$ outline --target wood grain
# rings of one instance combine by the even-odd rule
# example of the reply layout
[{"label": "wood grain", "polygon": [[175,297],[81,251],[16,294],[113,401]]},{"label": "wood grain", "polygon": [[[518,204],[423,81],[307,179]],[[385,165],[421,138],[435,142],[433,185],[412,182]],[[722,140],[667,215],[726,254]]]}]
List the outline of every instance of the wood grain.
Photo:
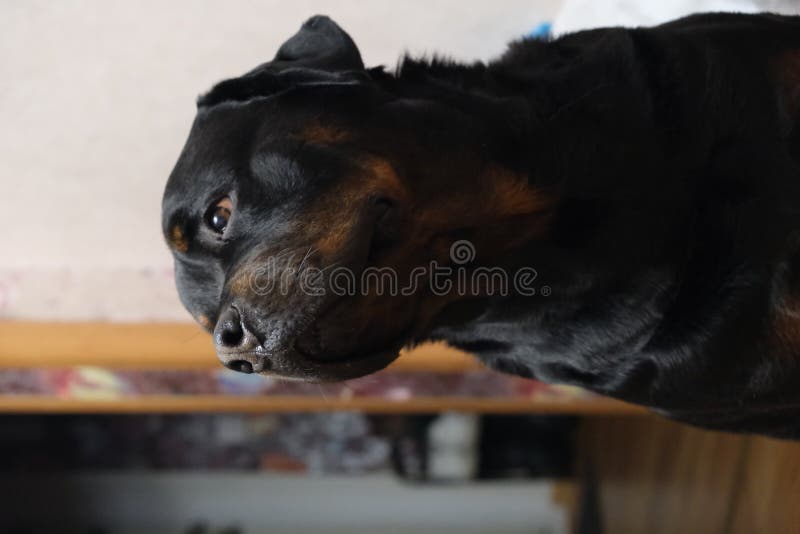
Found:
[{"label": "wood grain", "polygon": [[[194,324],[182,323],[52,323],[7,321],[0,323],[0,368],[95,366],[114,369],[212,369],[220,366],[214,351],[210,335]],[[440,343],[430,343],[405,352],[390,366],[395,371],[444,372],[459,372],[481,369],[481,365],[474,357]]]},{"label": "wood grain", "polygon": [[706,431],[651,416],[638,418],[596,417],[586,419],[579,443],[585,465],[591,465],[599,481],[600,505],[606,532],[617,534],[646,532],[650,534],[695,533],[709,534],[800,533],[800,444],[761,437]]},{"label": "wood grain", "polygon": [[[451,410],[488,413],[619,414],[642,414],[644,409],[607,398],[538,398],[421,397],[399,400],[380,398],[313,398],[294,396],[163,395],[95,398],[66,398],[38,395],[2,395],[0,399],[0,413],[133,413],[156,412],[245,412],[358,410],[376,413],[427,413]],[[0,368],[66,368],[80,366],[135,370],[189,370],[216,369],[220,367],[208,334],[195,325],[170,323],[141,324],[0,322]],[[473,356],[439,343],[429,343],[403,353],[387,371],[431,373],[460,372],[479,370],[484,368]]]},{"label": "wood grain", "polygon": [[400,400],[381,398],[338,398],[287,396],[166,395],[158,395],[135,397],[100,397],[80,399],[27,395],[0,396],[0,413],[137,413],[238,412],[257,413],[261,412],[358,411],[373,413],[437,413],[445,411],[509,414],[517,413],[536,414],[641,414],[641,408],[610,399],[571,399],[567,401],[550,399],[500,399],[465,397],[417,397]]},{"label": "wood grain", "polygon": [[788,533],[800,533],[800,443],[760,438],[751,438],[746,458],[741,473],[740,483],[733,498],[727,527],[730,534],[750,534],[755,532]]}]

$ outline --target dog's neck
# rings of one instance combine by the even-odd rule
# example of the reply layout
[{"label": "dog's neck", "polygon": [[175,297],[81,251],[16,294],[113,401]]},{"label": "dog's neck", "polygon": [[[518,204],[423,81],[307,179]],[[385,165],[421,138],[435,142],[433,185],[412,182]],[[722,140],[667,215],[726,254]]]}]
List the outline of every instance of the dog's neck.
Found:
[{"label": "dog's neck", "polygon": [[[532,295],[511,292],[455,300],[439,314],[420,339],[442,339],[474,353],[494,368],[555,382],[572,383],[646,403],[650,381],[646,376],[656,370],[646,358],[632,356],[647,351],[656,354],[675,350],[675,343],[700,351],[718,328],[702,308],[736,307],[753,294],[716,293],[702,281],[735,260],[724,251],[693,252],[693,247],[719,247],[717,236],[695,231],[697,202],[691,167],[707,156],[705,145],[691,142],[692,130],[661,128],[665,119],[682,128],[681,117],[662,117],[654,110],[644,71],[624,53],[588,55],[574,71],[565,64],[562,76],[552,76],[552,64],[563,58],[542,58],[544,66],[520,67],[531,58],[510,54],[493,64],[462,65],[440,62],[406,62],[389,84],[408,98],[428,99],[470,114],[475,134],[463,151],[480,153],[492,163],[524,173],[529,189],[549,195],[547,229],[507,250],[482,258],[479,267],[501,267],[511,281],[518,269],[531,268],[537,273]],[[603,72],[602,83],[585,72]],[[484,130],[488,146],[476,141]],[[485,226],[499,225],[500,220],[486,219]],[[682,276],[690,271],[697,279],[687,280]],[[474,206],[480,206],[486,199],[475,197]],[[762,309],[760,301],[749,308]],[[671,198],[668,209],[662,199]]]},{"label": "dog's neck", "polygon": [[[458,139],[465,144],[458,155],[443,149],[444,156],[418,157],[431,174],[453,172],[454,161],[471,161],[458,168],[460,175],[491,167],[508,169],[524,178],[527,193],[548,199],[542,211],[515,219],[510,226],[497,208],[476,226],[483,232],[503,228],[475,245],[479,262],[465,267],[468,276],[477,268],[502,269],[509,282],[509,292],[455,299],[435,319],[429,331],[420,334],[417,339],[441,339],[475,353],[494,368],[548,380],[620,388],[619,379],[594,373],[609,366],[593,365],[590,355],[616,353],[622,362],[628,353],[638,350],[654,336],[677,281],[676,269],[683,259],[678,248],[638,229],[620,231],[631,205],[620,201],[621,190],[637,196],[648,185],[631,182],[629,166],[641,160],[643,169],[659,163],[648,160],[648,146],[640,154],[627,149],[643,145],[624,130],[585,128],[587,117],[607,125],[617,120],[634,122],[647,114],[636,114],[650,103],[635,99],[637,78],[619,69],[619,80],[607,77],[602,87],[591,79],[542,81],[535,74],[527,78],[514,68],[520,58],[507,57],[495,63],[465,65],[439,61],[404,61],[396,76],[382,75],[387,89],[407,99],[431,101],[468,115],[472,136],[462,128],[445,133],[439,148]],[[477,195],[453,217],[459,224],[487,204],[487,194]],[[515,276],[522,268],[534,271],[535,281],[520,294],[513,286]],[[610,99],[627,99],[625,105],[598,106]],[[611,109],[630,109],[630,117],[621,117]],[[627,250],[638,250],[638,258],[627,257]],[[575,355],[573,361],[565,362],[564,354]],[[480,154],[484,161],[475,162],[472,154]],[[675,205],[676,213],[687,207]]]},{"label": "dog's neck", "polygon": [[[611,33],[577,61],[553,68],[562,59],[557,52],[531,67],[530,56],[540,54],[536,45],[523,56],[512,52],[494,64],[466,66],[439,62],[410,62],[402,67],[394,84],[409,94],[480,110],[476,115],[490,133],[515,148],[504,153],[502,143],[492,146],[488,157],[516,169],[526,169],[529,187],[546,189],[554,199],[548,231],[525,242],[509,255],[490,258],[486,263],[512,271],[527,266],[537,270],[534,296],[496,295],[455,301],[439,315],[430,331],[420,338],[442,339],[474,353],[494,368],[550,381],[572,383],[639,402],[667,405],[673,395],[667,388],[680,380],[655,381],[655,373],[666,373],[655,361],[703,362],[710,367],[725,369],[725,355],[737,354],[742,369],[760,367],[748,360],[763,352],[762,339],[752,329],[771,314],[768,265],[781,259],[781,244],[794,223],[768,206],[769,198],[756,197],[765,206],[748,210],[739,207],[741,191],[763,187],[767,178],[784,189],[794,181],[780,176],[781,167],[767,171],[746,167],[765,160],[746,142],[719,147],[716,140],[734,135],[727,110],[743,105],[736,94],[707,103],[683,94],[704,94],[700,86],[689,86],[670,65],[640,62],[632,53],[631,36]],[[769,232],[743,234],[729,223],[733,209],[737,219]],[[711,373],[697,372],[696,388],[700,396]],[[696,128],[698,113],[710,120],[708,129]],[[602,48],[621,41],[615,54],[604,54]],[[681,392],[681,403],[694,403],[691,393]],[[655,382],[666,384],[661,392],[651,388]],[[759,185],[748,182],[758,176]]]}]

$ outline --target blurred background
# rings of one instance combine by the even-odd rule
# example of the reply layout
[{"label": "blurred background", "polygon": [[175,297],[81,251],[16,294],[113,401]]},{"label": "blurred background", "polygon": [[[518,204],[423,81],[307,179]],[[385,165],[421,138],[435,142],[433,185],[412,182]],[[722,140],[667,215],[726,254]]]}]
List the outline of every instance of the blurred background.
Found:
[{"label": "blurred background", "polygon": [[353,36],[367,65],[394,66],[401,54],[442,54],[461,60],[491,60],[512,40],[528,35],[543,38],[594,26],[654,24],[693,12],[719,10],[800,12],[797,2],[715,1],[506,0],[494,2],[444,0],[364,1],[355,0],[231,1],[0,1],[0,187],[4,195],[0,239],[0,525],[1,532],[395,532],[524,533],[606,532],[789,532],[800,528],[800,516],[791,504],[800,498],[800,454],[793,444],[699,431],[653,418],[641,409],[577,390],[499,375],[482,369],[469,356],[440,345],[422,347],[375,376],[335,385],[285,384],[220,369],[208,337],[195,326],[176,298],[170,257],[160,231],[161,191],[194,119],[196,96],[222,78],[238,75],[273,56],[278,47],[311,14],[328,14]]}]

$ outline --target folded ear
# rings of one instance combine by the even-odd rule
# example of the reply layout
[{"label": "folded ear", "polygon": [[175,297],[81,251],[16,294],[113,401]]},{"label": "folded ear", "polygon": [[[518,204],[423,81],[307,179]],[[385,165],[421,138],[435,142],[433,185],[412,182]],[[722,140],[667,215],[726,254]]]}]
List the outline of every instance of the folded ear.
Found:
[{"label": "folded ear", "polygon": [[273,60],[273,64],[281,63],[290,66],[305,67],[330,71],[341,70],[362,70],[364,66],[358,49],[350,36],[328,17],[323,15],[317,15],[310,18],[303,24],[298,32],[290,38],[281,46]]},{"label": "folded ear", "polygon": [[327,16],[317,15],[307,20],[296,34],[287,40],[280,48],[274,59],[257,67],[244,75],[219,82],[207,93],[199,97],[197,102],[198,108],[210,107],[222,102],[231,101],[244,101],[252,98],[269,96],[292,87],[313,84],[327,85],[356,83],[353,71],[364,71],[364,66],[359,52],[351,37]]}]

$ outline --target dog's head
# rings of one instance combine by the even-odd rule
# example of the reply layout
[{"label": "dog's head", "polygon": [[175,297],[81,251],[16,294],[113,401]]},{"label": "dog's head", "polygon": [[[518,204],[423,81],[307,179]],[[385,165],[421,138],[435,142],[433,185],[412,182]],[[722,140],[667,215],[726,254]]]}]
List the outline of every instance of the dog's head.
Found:
[{"label": "dog's head", "polygon": [[[448,266],[452,242],[468,238],[476,250],[496,257],[541,231],[546,226],[548,194],[528,188],[524,172],[485,157],[498,140],[473,113],[492,114],[491,104],[482,110],[465,112],[456,102],[448,106],[421,97],[409,98],[387,89],[388,77],[380,69],[366,70],[351,38],[326,16],[308,20],[279,50],[275,59],[238,78],[223,81],[198,99],[198,112],[185,147],[169,179],[163,202],[163,231],[175,257],[176,280],[182,301],[198,322],[213,333],[219,357],[230,368],[314,380],[347,379],[381,369],[396,357],[401,346],[421,336],[455,297],[429,289],[430,262]],[[462,196],[482,201],[465,212]],[[515,239],[497,239],[514,227]]]}]

